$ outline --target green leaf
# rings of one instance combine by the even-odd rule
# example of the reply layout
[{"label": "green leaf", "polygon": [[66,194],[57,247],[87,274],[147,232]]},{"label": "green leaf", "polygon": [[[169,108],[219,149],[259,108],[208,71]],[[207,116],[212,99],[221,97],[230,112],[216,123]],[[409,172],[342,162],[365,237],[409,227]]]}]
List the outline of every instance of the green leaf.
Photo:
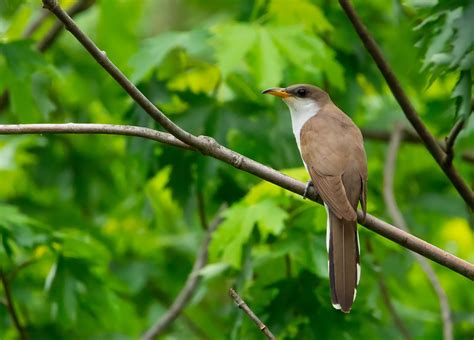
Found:
[{"label": "green leaf", "polygon": [[139,50],[130,60],[129,65],[131,68],[131,80],[134,82],[139,82],[150,75],[151,71],[160,65],[168,54],[175,49],[179,47],[183,48],[191,54],[195,54],[198,55],[206,50],[208,34],[206,30],[197,29],[189,32],[167,32],[155,37],[145,40]]},{"label": "green leaf", "polygon": [[178,74],[169,81],[168,86],[170,90],[179,91],[184,91],[188,90],[195,94],[202,93],[206,93],[211,94],[215,89],[218,83],[220,75],[219,76],[219,71],[215,66],[207,64],[202,64],[184,71],[184,72]]},{"label": "green leaf", "polygon": [[471,70],[462,71],[459,77],[458,83],[456,85],[454,89],[451,97],[456,99],[456,116],[462,119],[466,120],[472,112],[472,85]]},{"label": "green leaf", "polygon": [[129,64],[132,70],[131,73],[131,79],[134,83],[139,82],[149,75],[151,71],[161,63],[169,52],[181,45],[187,33],[173,32],[168,32],[153,38],[151,38],[145,41],[140,49],[130,60]]},{"label": "green leaf", "polygon": [[264,241],[270,235],[278,235],[284,230],[284,221],[287,217],[287,213],[279,207],[273,200],[268,199],[246,207],[242,202],[234,206],[227,211],[225,215],[226,219],[214,234],[210,248],[210,252],[215,258],[236,268],[241,268],[242,248],[249,239],[254,226],[257,225]]},{"label": "green leaf", "polygon": [[307,0],[294,1],[289,4],[288,0],[271,0],[269,5],[268,12],[273,21],[279,24],[288,26],[295,25],[303,25],[307,31],[313,30],[317,32],[322,32],[331,31],[333,28],[324,15],[321,9],[316,5]]},{"label": "green leaf", "polygon": [[130,57],[136,50],[138,45],[137,28],[143,13],[144,0],[122,0],[118,2],[114,0],[103,0],[98,3],[100,14],[97,27],[97,32],[98,46],[107,53],[107,55],[122,71],[127,72],[127,63]]},{"label": "green leaf", "polygon": [[218,26],[213,30],[214,36],[211,42],[214,49],[214,53],[217,63],[217,64],[221,71],[223,80],[224,78],[225,80],[230,73],[242,68],[244,64],[244,59],[247,54],[255,43],[257,39],[257,30],[255,26],[248,24],[233,23],[229,24]]},{"label": "green leaf", "polygon": [[284,64],[279,51],[274,43],[272,37],[266,28],[260,28],[258,31],[258,39],[257,50],[255,54],[255,69],[257,82],[257,86],[261,89],[279,85],[281,82],[283,75]]},{"label": "green leaf", "polygon": [[22,122],[39,122],[43,116],[54,110],[54,106],[48,98],[48,88],[40,77],[44,77],[44,74],[48,67],[43,58],[34,47],[31,41],[22,40],[4,44],[0,43],[0,56],[3,56],[5,62],[0,62],[0,67],[4,68],[0,72],[5,78],[2,86],[9,89],[12,113],[20,117]]},{"label": "green leaf", "polygon": [[[474,20],[474,1],[469,1],[467,7],[463,8],[462,15],[458,19],[454,20],[453,25],[455,32],[454,40],[452,42],[453,49],[452,50],[452,61],[449,67],[454,67],[462,62],[461,61],[468,53],[474,49],[474,36],[472,27]],[[472,63],[471,65],[464,65],[464,70],[470,69],[472,67]]]},{"label": "green leaf", "polygon": [[289,61],[295,67],[301,68],[312,75],[321,82],[321,74],[325,74],[330,83],[340,90],[344,90],[345,84],[343,70],[340,64],[336,61],[334,52],[319,38],[315,36],[306,34],[301,27],[295,26],[296,27],[276,28],[271,30],[272,36],[282,53]]},{"label": "green leaf", "polygon": [[250,207],[250,212],[255,218],[260,232],[263,240],[266,240],[269,235],[279,235],[283,230],[285,226],[284,222],[288,215],[285,211],[278,206],[274,200],[267,199],[261,202]]},{"label": "green leaf", "polygon": [[255,217],[251,214],[249,208],[241,204],[237,204],[226,211],[225,216],[225,220],[213,235],[212,241],[209,248],[211,258],[218,259],[222,262],[226,263],[235,268],[241,268],[242,249],[243,245],[248,241],[256,221]]},{"label": "green leaf", "polygon": [[171,189],[167,187],[172,169],[170,165],[160,170],[146,185],[146,194],[153,208],[157,221],[157,225],[161,230],[176,231],[177,224],[176,221],[180,221],[182,212],[178,204],[174,201]]},{"label": "green leaf", "polygon": [[220,262],[216,263],[208,264],[199,271],[199,275],[203,277],[203,279],[207,280],[218,276],[224,273],[229,267],[228,263],[222,263]]}]

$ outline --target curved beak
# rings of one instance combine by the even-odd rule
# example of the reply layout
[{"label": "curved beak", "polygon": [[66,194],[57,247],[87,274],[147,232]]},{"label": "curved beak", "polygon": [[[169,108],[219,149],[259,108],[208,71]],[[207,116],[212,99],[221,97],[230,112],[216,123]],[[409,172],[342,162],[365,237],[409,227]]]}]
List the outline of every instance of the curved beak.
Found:
[{"label": "curved beak", "polygon": [[272,88],[262,91],[262,94],[268,94],[279,97],[283,98],[287,98],[291,96],[291,94],[287,92],[284,88]]}]

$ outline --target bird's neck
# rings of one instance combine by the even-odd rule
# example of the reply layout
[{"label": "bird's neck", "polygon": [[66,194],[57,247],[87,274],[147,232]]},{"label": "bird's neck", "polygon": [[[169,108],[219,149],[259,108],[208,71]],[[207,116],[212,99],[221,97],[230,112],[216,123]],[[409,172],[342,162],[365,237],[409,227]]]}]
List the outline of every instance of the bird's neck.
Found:
[{"label": "bird's neck", "polygon": [[292,127],[298,148],[301,154],[300,139],[301,130],[306,122],[311,118],[317,114],[321,109],[317,102],[310,100],[300,100],[292,103],[287,103],[289,107],[291,115]]}]

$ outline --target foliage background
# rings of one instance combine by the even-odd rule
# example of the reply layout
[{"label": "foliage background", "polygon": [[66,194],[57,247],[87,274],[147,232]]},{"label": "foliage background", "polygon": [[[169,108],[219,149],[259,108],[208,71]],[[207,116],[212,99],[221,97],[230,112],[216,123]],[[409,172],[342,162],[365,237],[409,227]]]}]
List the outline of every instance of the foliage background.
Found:
[{"label": "foliage background", "polygon": [[[205,233],[198,213],[201,204],[209,221],[224,201],[230,206],[210,246],[210,263],[202,271],[203,280],[189,306],[167,332],[165,338],[260,339],[259,330],[235,307],[226,293],[233,285],[279,338],[376,338],[401,336],[381,296],[379,281],[383,276],[397,312],[415,338],[440,339],[442,327],[437,298],[421,269],[406,250],[360,227],[363,274],[353,311],[347,316],[333,310],[330,304],[325,245],[325,209],[213,159],[144,140],[113,136],[1,136],[0,140],[0,260],[2,273],[9,277],[16,308],[30,338],[136,338],[165,312],[183,285]],[[293,139],[287,109],[281,102],[259,95],[263,88],[304,82],[318,84],[329,92],[334,100],[363,129],[391,131],[395,122],[406,120],[336,1],[246,0],[242,1],[154,0],[101,0],[75,18],[80,26],[168,117],[194,134],[206,134],[237,151],[304,181],[307,177]],[[353,1],[361,16],[374,35],[428,127],[440,139],[447,135],[457,116],[468,121],[457,142],[455,164],[468,183],[474,183],[473,163],[460,161],[460,153],[474,148],[474,120],[470,119],[472,86],[474,4],[469,1],[438,1],[419,0],[387,1]],[[29,40],[21,36],[26,26],[40,14],[40,1],[0,0],[0,90],[9,89],[10,103],[0,115],[1,123],[78,122],[129,124],[159,128],[114,82],[70,35],[64,32],[47,52],[41,55],[34,46],[54,23],[50,17]],[[423,146],[407,144],[401,147],[397,165],[395,193],[400,206],[415,235],[473,263],[474,259],[473,216]],[[474,336],[474,304],[471,281],[434,264],[452,307],[455,337],[464,340]],[[389,221],[382,197],[383,167],[387,144],[366,139],[369,162],[369,212]],[[11,339],[18,337],[5,305],[0,303],[0,338]],[[74,2],[62,1],[66,8]]]}]

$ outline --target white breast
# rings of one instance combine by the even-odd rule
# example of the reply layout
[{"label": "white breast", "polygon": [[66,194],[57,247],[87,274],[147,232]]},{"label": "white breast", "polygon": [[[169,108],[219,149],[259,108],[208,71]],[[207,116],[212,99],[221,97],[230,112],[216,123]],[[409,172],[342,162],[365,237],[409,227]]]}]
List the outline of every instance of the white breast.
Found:
[{"label": "white breast", "polygon": [[285,99],[284,100],[290,110],[291,115],[292,127],[298,148],[301,154],[300,140],[300,136],[301,130],[307,120],[314,116],[320,111],[320,107],[317,102],[311,99],[305,98],[290,97]]}]

